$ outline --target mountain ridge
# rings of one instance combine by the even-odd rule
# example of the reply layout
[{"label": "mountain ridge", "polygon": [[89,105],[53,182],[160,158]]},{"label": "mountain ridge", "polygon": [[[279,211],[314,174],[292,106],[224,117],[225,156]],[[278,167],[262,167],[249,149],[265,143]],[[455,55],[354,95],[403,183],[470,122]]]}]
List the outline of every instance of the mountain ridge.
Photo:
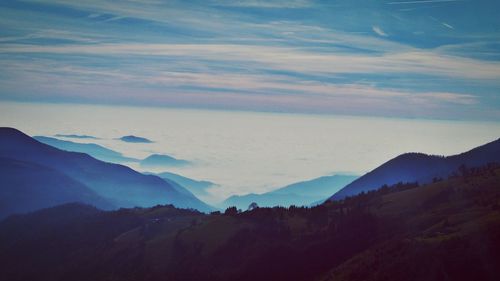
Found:
[{"label": "mountain ridge", "polygon": [[421,184],[430,183],[433,179],[446,178],[451,173],[456,171],[461,165],[470,166],[477,166],[493,162],[500,162],[500,139],[498,139],[461,153],[449,156],[440,156],[414,152],[406,153],[400,155],[382,164],[344,187],[329,198],[329,200],[339,200],[349,196],[379,188],[383,185],[391,185],[400,182],[413,182],[417,181]]},{"label": "mountain ridge", "polygon": [[333,193],[344,186],[357,178],[357,176],[337,174],[334,175],[321,177],[294,183],[285,186],[265,193],[259,194],[252,193],[244,195],[234,195],[223,201],[220,205],[225,208],[232,206],[245,210],[252,203],[256,203],[261,207],[265,207],[282,206],[287,207],[292,205],[301,206],[308,206],[318,201],[325,200]]},{"label": "mountain ridge", "polygon": [[87,186],[104,198],[110,201],[118,207],[152,206],[158,204],[174,204],[179,207],[194,208],[210,212],[213,208],[202,202],[189,192],[180,193],[175,187],[156,176],[142,174],[126,166],[99,161],[84,153],[63,151],[48,145],[41,143],[18,130],[13,128],[0,128],[0,157],[10,158],[23,161],[35,163],[55,169],[80,182]]},{"label": "mountain ridge", "polygon": [[74,152],[78,152],[88,154],[93,157],[97,159],[102,161],[114,163],[131,162],[138,162],[139,160],[137,159],[123,156],[122,154],[118,152],[94,143],[80,143],[44,136],[33,136],[34,139],[41,142],[54,147],[64,150]]}]

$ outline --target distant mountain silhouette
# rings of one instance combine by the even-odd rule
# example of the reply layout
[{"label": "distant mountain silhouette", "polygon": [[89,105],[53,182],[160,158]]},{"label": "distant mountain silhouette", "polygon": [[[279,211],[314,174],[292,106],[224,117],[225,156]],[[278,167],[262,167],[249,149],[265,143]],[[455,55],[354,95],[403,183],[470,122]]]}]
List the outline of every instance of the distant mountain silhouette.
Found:
[{"label": "distant mountain silhouette", "polygon": [[308,196],[325,196],[326,194],[330,194],[334,192],[347,184],[355,180],[359,176],[349,175],[334,175],[330,176],[325,176],[306,181],[299,182],[291,184],[276,190],[268,192],[274,194],[294,194]]},{"label": "distant mountain silhouette", "polygon": [[462,165],[471,167],[478,166],[492,162],[500,162],[500,139],[457,155],[445,157],[441,156],[428,155],[421,153],[406,153],[392,159],[366,174],[349,184],[329,198],[336,200],[371,190],[378,189],[384,184],[391,185],[400,182],[413,182],[417,181],[422,184],[431,182],[435,178],[445,178],[458,169]]},{"label": "distant mountain silhouette", "polygon": [[126,157],[120,153],[96,144],[90,143],[79,143],[68,141],[62,140],[55,138],[43,136],[34,136],[33,138],[41,142],[60,149],[68,151],[79,152],[88,154],[93,157],[102,161],[115,163],[132,162],[138,162],[139,160],[137,159]]},{"label": "distant mountain silhouette", "polygon": [[187,208],[192,208],[204,211],[211,211],[211,207],[202,202],[186,190],[179,192],[179,187],[174,187],[159,177],[151,175],[144,175],[125,166],[103,162],[82,153],[64,151],[42,143],[13,128],[0,128],[0,157],[38,164],[58,171],[88,187],[96,193],[118,207],[151,206],[159,204],[172,204],[178,207]]},{"label": "distant mountain silhouette", "polygon": [[207,189],[214,186],[215,184],[211,182],[207,181],[200,181],[189,178],[174,173],[166,172],[156,174],[161,178],[170,180],[175,182],[187,189],[197,197],[203,200],[210,196],[207,191]]},{"label": "distant mountain silhouette", "polygon": [[88,135],[84,135],[68,134],[56,134],[55,137],[73,138],[80,139],[99,139],[99,138],[92,136]]},{"label": "distant mountain silhouette", "polygon": [[72,202],[81,202],[93,205],[102,209],[111,209],[115,207],[112,203],[101,197],[88,187],[58,171],[38,164],[5,158],[0,158],[0,176],[1,180],[0,197],[0,220],[9,214],[18,213],[24,213],[65,203]]},{"label": "distant mountain silhouette", "polygon": [[175,158],[168,155],[157,154],[153,154],[139,162],[142,167],[148,168],[161,167],[173,167],[184,166],[190,164],[190,162],[186,160],[178,159]]},{"label": "distant mountain silhouette", "polygon": [[129,136],[124,136],[120,138],[118,138],[122,141],[132,143],[153,143],[153,141],[149,140],[149,139],[132,135],[127,135]]},{"label": "distant mountain silhouette", "polygon": [[283,206],[286,207],[293,205],[300,206],[308,206],[318,201],[326,199],[342,187],[356,179],[358,176],[344,175],[334,175],[332,176],[326,176],[306,181],[296,183],[277,189],[273,191],[261,194],[250,194],[239,196],[232,196],[225,200],[220,206],[224,208],[231,206],[235,206],[240,209],[246,210],[249,205],[254,202],[263,207]]}]

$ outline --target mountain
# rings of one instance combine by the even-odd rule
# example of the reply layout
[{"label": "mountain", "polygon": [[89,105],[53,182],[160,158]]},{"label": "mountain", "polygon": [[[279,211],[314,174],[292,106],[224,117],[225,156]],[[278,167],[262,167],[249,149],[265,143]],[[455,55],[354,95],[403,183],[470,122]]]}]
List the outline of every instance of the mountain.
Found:
[{"label": "mountain", "polygon": [[125,157],[120,153],[93,143],[79,143],[68,141],[62,140],[55,138],[43,136],[34,136],[33,138],[41,142],[54,147],[58,148],[62,150],[85,153],[93,157],[102,161],[116,163],[131,162],[135,162],[140,161],[133,158]]},{"label": "mountain", "polygon": [[38,141],[65,151],[78,152],[84,153],[102,161],[114,163],[122,163],[139,162],[141,166],[146,168],[159,167],[168,167],[183,166],[189,164],[189,162],[185,160],[180,160],[167,155],[154,154],[142,160],[123,156],[121,153],[115,151],[93,143],[78,143],[45,136],[34,136],[33,138]]},{"label": "mountain", "polygon": [[209,181],[200,181],[185,177],[174,173],[166,172],[155,174],[162,178],[173,181],[177,183],[188,190],[196,196],[202,200],[209,199],[210,195],[207,191],[208,188],[215,186],[215,184]]},{"label": "mountain", "polygon": [[98,138],[93,136],[87,135],[68,134],[57,134],[54,136],[59,137],[67,138],[84,139],[92,139],[96,140],[100,138]]},{"label": "mountain", "polygon": [[400,182],[418,182],[422,184],[431,182],[435,179],[448,177],[451,173],[455,171],[462,165],[470,167],[482,165],[491,162],[500,162],[500,139],[460,154],[446,157],[422,154],[424,153],[407,153],[392,159],[347,185],[339,191],[329,198],[332,200],[337,200],[363,192],[380,188],[383,185],[391,185]]},{"label": "mountain", "polygon": [[294,194],[304,196],[319,196],[323,197],[328,194],[331,194],[342,187],[358,178],[358,176],[348,175],[334,175],[330,176],[325,176],[306,181],[291,184],[282,188],[269,192],[275,194]]},{"label": "mountain", "polygon": [[142,174],[122,165],[103,162],[82,153],[64,151],[42,143],[13,128],[0,128],[0,157],[38,164],[58,171],[88,187],[96,193],[118,207],[153,206],[159,204],[173,204],[178,207],[187,208],[192,208],[204,211],[211,211],[211,207],[202,202],[186,190],[178,191],[179,187],[175,187],[156,176]]},{"label": "mountain", "polygon": [[153,154],[139,162],[142,167],[149,168],[174,167],[184,166],[190,164],[190,162],[185,160],[177,159],[168,155]]},{"label": "mountain", "polygon": [[261,194],[249,194],[241,196],[232,196],[225,200],[221,205],[224,208],[231,206],[235,206],[240,209],[246,210],[249,205],[254,202],[258,204],[258,206],[263,207],[283,206],[287,207],[292,205],[301,206],[307,206],[323,199],[323,201],[344,186],[357,178],[357,176],[345,175],[334,175],[332,176],[326,176],[306,181],[296,183],[277,189],[273,191]]},{"label": "mountain", "polygon": [[149,140],[149,139],[132,135],[127,135],[122,137],[118,139],[125,142],[134,143],[153,143],[153,141]]},{"label": "mountain", "polygon": [[102,209],[111,209],[115,206],[110,202],[101,197],[88,187],[58,171],[38,164],[5,158],[0,158],[0,176],[1,180],[0,197],[0,220],[9,214],[18,213],[23,213],[71,202],[81,202],[93,205]]},{"label": "mountain", "polygon": [[313,208],[256,208],[250,211],[238,212],[230,209],[223,213],[206,214],[164,206],[103,211],[81,204],[68,204],[23,215],[12,216],[0,222],[0,260],[2,276],[10,281],[32,280],[71,281],[138,280],[152,281],[167,280],[246,281],[263,280],[326,281],[437,280],[500,280],[500,165],[489,165],[468,170],[462,176],[456,176],[422,187],[415,184],[401,184],[354,196],[342,201],[329,202]]}]

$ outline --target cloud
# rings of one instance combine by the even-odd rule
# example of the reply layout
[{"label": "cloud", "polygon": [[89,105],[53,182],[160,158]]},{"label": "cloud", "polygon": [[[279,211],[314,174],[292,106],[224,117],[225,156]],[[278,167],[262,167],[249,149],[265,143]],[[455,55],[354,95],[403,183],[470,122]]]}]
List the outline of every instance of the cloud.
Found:
[{"label": "cloud", "polygon": [[308,0],[287,0],[289,1],[283,0],[215,0],[211,2],[215,5],[237,7],[242,7],[263,8],[303,8],[312,6],[312,1]]},{"label": "cloud", "polygon": [[[356,112],[383,113],[400,104],[437,108],[453,107],[455,113],[464,108],[484,108],[491,104],[497,106],[492,97],[500,85],[500,63],[497,45],[488,43],[498,39],[489,33],[464,33],[458,30],[445,34],[436,25],[453,28],[450,24],[434,18],[416,29],[413,20],[396,12],[373,7],[369,12],[376,15],[385,26],[391,27],[390,32],[370,23],[371,19],[362,8],[356,16],[351,13],[352,5],[347,2],[328,5],[318,1],[228,1],[224,0],[202,1],[122,1],[118,6],[114,1],[98,0],[75,2],[59,0],[36,0],[37,12],[13,8],[6,12],[0,11],[0,25],[7,27],[9,36],[0,37],[0,68],[9,70],[0,73],[0,98],[19,96],[95,102],[110,102],[133,101],[139,103],[181,104],[185,106],[216,106],[210,97],[217,97],[216,102],[240,108],[252,105],[252,110],[276,108],[305,111],[341,111],[339,103]],[[386,3],[393,5],[409,5],[450,1],[405,1]],[[416,38],[410,34],[415,29],[429,36]],[[429,113],[421,109],[419,115]],[[395,19],[400,26],[393,26]],[[426,38],[438,38],[431,42]]]},{"label": "cloud", "polygon": [[389,53],[381,55],[344,54],[315,52],[293,47],[265,46],[225,44],[146,44],[134,43],[132,44],[105,44],[57,46],[37,46],[6,44],[0,47],[0,54],[44,54],[61,55],[110,56],[115,59],[126,56],[142,56],[172,58],[182,58],[197,64],[204,64],[217,61],[230,65],[245,62],[248,67],[258,68],[263,67],[276,70],[323,74],[360,73],[421,73],[458,78],[473,79],[500,79],[500,62],[491,62],[447,55],[429,51],[409,51]]},{"label": "cloud", "polygon": [[388,33],[387,35],[380,27],[376,26],[372,26],[372,30],[377,34],[384,37],[388,37]]},{"label": "cloud", "polygon": [[[439,110],[432,115],[437,116],[442,113],[439,109],[452,105],[467,107],[476,105],[479,101],[476,96],[469,94],[445,92],[412,91],[401,89],[356,83],[345,83],[323,82],[276,74],[272,75],[241,73],[234,73],[223,71],[215,73],[205,72],[166,71],[160,62],[147,67],[133,66],[126,70],[122,68],[98,70],[92,67],[76,67],[46,60],[30,64],[6,65],[16,76],[8,83],[3,83],[3,90],[10,89],[23,93],[30,93],[30,99],[47,98],[73,101],[124,104],[133,104],[153,106],[189,106],[215,108],[229,108],[245,110],[260,110],[315,113],[359,114],[391,114],[408,117],[406,110],[418,108],[420,116],[429,116],[428,110]],[[19,85],[19,80],[24,81],[23,85]]]},{"label": "cloud", "polygon": [[415,95],[416,100],[417,99],[422,99],[424,102],[428,102],[429,99],[433,99],[451,103],[459,104],[464,105],[473,105],[477,103],[478,103],[477,99],[475,96],[468,94],[446,93],[423,93],[421,94]]},{"label": "cloud", "polygon": [[455,28],[451,25],[447,23],[443,22],[442,21],[442,25],[450,29],[454,29]]},{"label": "cloud", "polygon": [[20,36],[0,37],[0,42],[11,42],[13,43],[26,40],[51,39],[70,41],[81,43],[97,43],[101,41],[104,37],[96,34],[88,34],[76,32],[72,32],[64,30],[58,29],[43,29],[35,32]]},{"label": "cloud", "polygon": [[389,2],[385,4],[392,5],[397,5],[414,4],[422,4],[437,3],[456,2],[460,2],[464,0],[422,0],[418,1],[401,1]]}]

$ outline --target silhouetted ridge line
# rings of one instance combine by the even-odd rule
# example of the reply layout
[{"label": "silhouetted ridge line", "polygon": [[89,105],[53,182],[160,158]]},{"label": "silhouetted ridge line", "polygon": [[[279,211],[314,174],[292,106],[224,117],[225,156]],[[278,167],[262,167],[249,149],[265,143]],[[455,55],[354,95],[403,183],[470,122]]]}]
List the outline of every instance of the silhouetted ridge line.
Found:
[{"label": "silhouetted ridge line", "polygon": [[429,155],[422,153],[406,153],[398,156],[388,161],[349,184],[333,195],[330,199],[336,200],[365,191],[376,189],[385,184],[390,185],[400,182],[418,182],[421,184],[429,183],[436,178],[445,178],[455,171],[462,165],[473,167],[483,165],[492,162],[500,162],[500,139],[493,141],[470,150],[466,152],[446,157],[444,156]]}]

